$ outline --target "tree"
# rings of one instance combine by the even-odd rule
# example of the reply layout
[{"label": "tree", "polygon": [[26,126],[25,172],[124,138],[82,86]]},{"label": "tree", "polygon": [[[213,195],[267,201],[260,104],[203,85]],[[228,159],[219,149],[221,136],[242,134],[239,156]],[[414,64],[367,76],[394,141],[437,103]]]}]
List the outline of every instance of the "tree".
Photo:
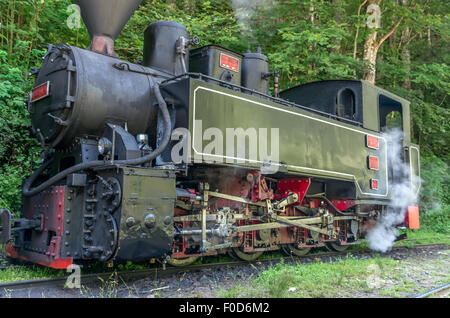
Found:
[{"label": "tree", "polygon": [[378,40],[377,38],[378,34],[377,28],[380,28],[381,20],[381,14],[379,5],[382,0],[369,0],[368,3],[367,12],[369,16],[366,27],[370,30],[369,34],[365,42],[364,47],[363,60],[368,63],[368,68],[364,74],[363,79],[375,85],[376,77],[376,63],[378,51],[381,45],[393,34],[400,24],[404,17],[400,17],[399,19],[387,33]]}]

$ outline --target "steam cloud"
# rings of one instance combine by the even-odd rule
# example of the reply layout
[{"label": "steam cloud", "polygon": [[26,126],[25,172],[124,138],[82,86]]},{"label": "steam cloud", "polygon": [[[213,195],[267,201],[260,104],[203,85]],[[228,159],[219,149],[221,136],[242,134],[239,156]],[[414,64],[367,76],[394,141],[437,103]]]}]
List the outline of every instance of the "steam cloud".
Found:
[{"label": "steam cloud", "polygon": [[[371,249],[382,252],[390,250],[393,245],[398,234],[396,227],[399,224],[403,223],[408,206],[415,205],[417,201],[417,197],[411,186],[410,173],[410,166],[402,161],[402,148],[403,132],[397,128],[386,132],[384,136],[387,142],[388,168],[392,167],[394,176],[399,176],[399,180],[390,185],[391,197],[390,205],[385,212],[379,216],[376,225],[367,233],[366,238]],[[417,178],[415,175],[411,178]]]},{"label": "steam cloud", "polygon": [[243,29],[243,33],[248,37],[252,37],[252,29],[250,25],[250,19],[256,9],[261,6],[268,6],[272,4],[274,0],[232,0],[232,7],[235,13],[236,21],[240,24]]}]

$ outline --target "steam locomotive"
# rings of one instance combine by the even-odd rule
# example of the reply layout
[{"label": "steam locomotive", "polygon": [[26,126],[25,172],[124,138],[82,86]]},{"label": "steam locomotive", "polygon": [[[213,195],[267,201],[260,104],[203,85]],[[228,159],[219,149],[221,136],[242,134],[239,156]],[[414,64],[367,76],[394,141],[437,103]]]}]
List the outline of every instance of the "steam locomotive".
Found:
[{"label": "steam locomotive", "polygon": [[[114,41],[141,1],[99,0],[76,0],[92,39],[88,50],[63,44],[49,46],[27,104],[32,122],[32,132],[42,146],[44,162],[23,184],[21,213],[15,218],[9,210],[0,210],[1,240],[9,256],[56,268],[64,268],[80,260],[125,260],[138,261],[156,259],[175,265],[188,265],[199,257],[224,253],[245,260],[254,260],[264,252],[281,249],[290,255],[304,255],[313,247],[323,246],[340,251],[358,242],[391,203],[391,184],[399,179],[408,180],[413,191],[419,192],[419,147],[411,143],[409,102],[387,91],[360,80],[332,80],[310,83],[279,92],[277,72],[269,72],[268,58],[259,51],[241,54],[217,45],[189,49],[199,43],[198,38],[191,37],[183,25],[170,21],[156,21],[146,28],[142,63],[132,63],[119,59],[114,52]],[[398,114],[398,123],[404,134],[402,142],[402,161],[410,167],[409,174],[399,173],[387,157],[391,147],[383,134],[392,113]],[[418,207],[412,206],[406,212],[410,228],[418,226]]]}]

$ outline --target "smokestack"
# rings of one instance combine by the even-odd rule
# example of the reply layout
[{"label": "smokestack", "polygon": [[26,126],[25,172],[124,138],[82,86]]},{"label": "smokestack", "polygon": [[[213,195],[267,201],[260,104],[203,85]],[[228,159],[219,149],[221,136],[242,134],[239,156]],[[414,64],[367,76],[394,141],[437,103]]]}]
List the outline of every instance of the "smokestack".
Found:
[{"label": "smokestack", "polygon": [[82,17],[92,39],[91,45],[89,49],[96,52],[113,56],[115,55],[114,48],[114,41],[116,40],[123,28],[140,4],[142,0],[73,0],[80,8]]}]

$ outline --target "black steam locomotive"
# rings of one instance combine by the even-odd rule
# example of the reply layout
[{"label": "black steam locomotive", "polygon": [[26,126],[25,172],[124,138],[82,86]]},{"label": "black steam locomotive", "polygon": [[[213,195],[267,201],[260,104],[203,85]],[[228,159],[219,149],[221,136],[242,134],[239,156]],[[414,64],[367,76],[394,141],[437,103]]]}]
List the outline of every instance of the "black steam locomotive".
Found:
[{"label": "black steam locomotive", "polygon": [[[268,59],[260,51],[241,54],[219,46],[211,45],[190,50],[190,46],[199,44],[197,37],[191,38],[183,25],[169,21],[154,22],[146,30],[142,64],[135,64],[116,58],[114,51],[114,40],[141,1],[97,0],[77,0],[83,18],[92,38],[91,47],[87,50],[63,44],[49,46],[28,103],[34,134],[43,148],[44,164],[24,181],[20,217],[13,218],[9,210],[1,210],[2,238],[9,256],[56,268],[64,268],[78,260],[147,260],[155,258],[174,265],[187,265],[200,256],[224,253],[245,260],[257,259],[264,251],[281,249],[289,254],[303,255],[312,247],[325,245],[336,250],[342,250],[358,241],[391,203],[391,183],[409,179],[412,190],[418,192],[419,150],[409,139],[409,102],[363,81],[351,80],[322,81],[299,86],[278,93],[278,73],[269,71]],[[410,168],[410,175],[397,171],[388,158],[390,146],[382,132],[388,126],[387,115],[397,111],[401,117],[403,160]],[[407,212],[409,227],[417,227],[418,209],[413,205]],[[268,88],[273,79],[273,97]]]}]

